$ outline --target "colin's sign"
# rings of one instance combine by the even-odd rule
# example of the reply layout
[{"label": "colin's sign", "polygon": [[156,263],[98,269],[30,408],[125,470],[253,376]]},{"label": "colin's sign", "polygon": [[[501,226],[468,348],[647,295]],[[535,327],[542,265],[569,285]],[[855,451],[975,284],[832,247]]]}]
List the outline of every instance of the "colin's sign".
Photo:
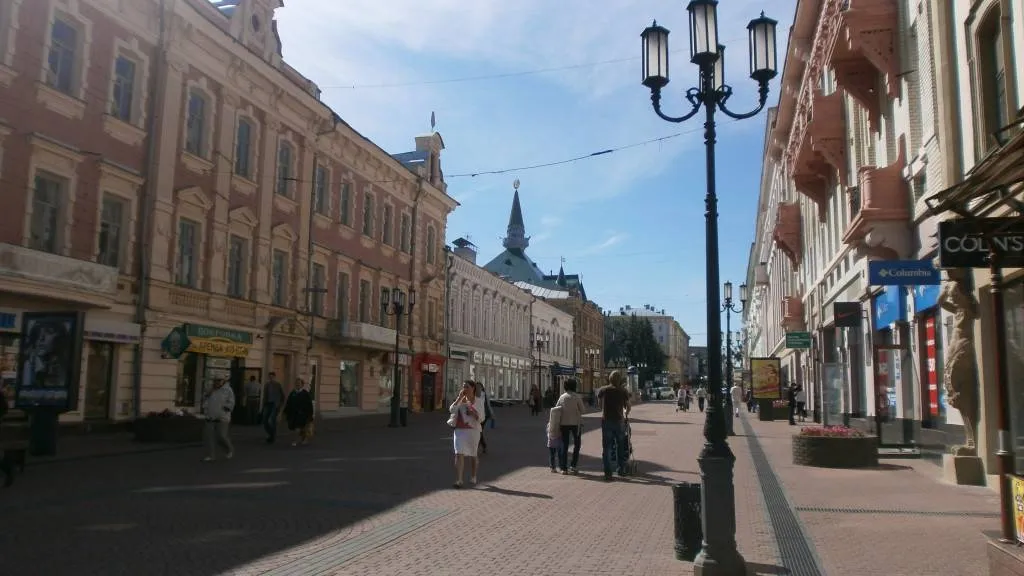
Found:
[{"label": "colin's sign", "polygon": [[939,224],[940,264],[941,268],[988,268],[990,264],[990,257],[995,256],[997,264],[1002,267],[1024,267],[1024,221],[1016,218],[983,218],[967,220],[960,219],[943,221]]}]

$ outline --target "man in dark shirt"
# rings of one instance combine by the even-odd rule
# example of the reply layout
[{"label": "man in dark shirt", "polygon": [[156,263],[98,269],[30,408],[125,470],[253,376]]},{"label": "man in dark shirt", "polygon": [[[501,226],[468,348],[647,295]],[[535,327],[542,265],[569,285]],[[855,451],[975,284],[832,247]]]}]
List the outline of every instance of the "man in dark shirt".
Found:
[{"label": "man in dark shirt", "polygon": [[625,475],[628,456],[625,433],[625,420],[630,410],[629,393],[624,387],[624,377],[620,371],[616,370],[609,375],[610,384],[599,389],[597,395],[602,411],[602,457],[605,481],[610,481],[612,477],[612,454],[616,457],[615,467],[621,477]]},{"label": "man in dark shirt", "polygon": [[276,439],[277,426],[280,410],[283,406],[285,397],[284,391],[274,372],[269,372],[269,379],[265,384],[263,390],[263,407],[262,416],[264,429],[267,435],[266,442],[270,444],[274,443]]}]

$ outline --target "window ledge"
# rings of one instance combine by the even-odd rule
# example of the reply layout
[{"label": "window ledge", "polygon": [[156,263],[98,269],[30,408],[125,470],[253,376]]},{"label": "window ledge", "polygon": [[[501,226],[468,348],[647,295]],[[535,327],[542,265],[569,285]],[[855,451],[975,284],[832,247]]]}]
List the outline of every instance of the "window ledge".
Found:
[{"label": "window ledge", "polygon": [[404,264],[408,264],[411,260],[411,255],[408,254],[403,252],[399,252],[399,260],[404,266]]},{"label": "window ledge", "polygon": [[387,244],[382,242],[380,245],[382,252],[386,258],[393,258],[396,252],[395,248]]},{"label": "window ledge", "polygon": [[5,86],[9,86],[17,76],[18,74],[15,70],[3,64],[0,64],[0,84]]},{"label": "window ledge", "polygon": [[314,212],[314,220],[315,224],[318,228],[326,230],[330,228],[333,223],[330,217],[318,212]]},{"label": "window ledge", "polygon": [[205,159],[183,150],[182,155],[182,162],[187,169],[195,173],[202,175],[207,175],[211,173],[213,169],[213,163]]},{"label": "window ledge", "polygon": [[292,214],[296,212],[298,207],[298,203],[292,199],[275,192],[273,196],[274,207],[279,210],[288,214]]},{"label": "window ledge", "polygon": [[370,249],[375,246],[376,242],[372,237],[364,235],[360,236],[360,244],[365,248]]},{"label": "window ledge", "polygon": [[346,225],[339,225],[338,229],[343,239],[348,240],[354,240],[356,237],[356,232],[350,227]]},{"label": "window ledge", "polygon": [[37,100],[52,111],[71,119],[79,120],[83,118],[86,106],[85,102],[72,96],[59,91],[43,83],[39,83],[37,91]]},{"label": "window ledge", "polygon": [[108,114],[103,117],[104,131],[116,139],[130,146],[134,147],[140,145],[147,136],[145,131],[133,125]]},{"label": "window ledge", "polygon": [[255,181],[245,177],[234,174],[232,174],[231,180],[233,188],[242,194],[251,195],[255,193],[258,186]]}]

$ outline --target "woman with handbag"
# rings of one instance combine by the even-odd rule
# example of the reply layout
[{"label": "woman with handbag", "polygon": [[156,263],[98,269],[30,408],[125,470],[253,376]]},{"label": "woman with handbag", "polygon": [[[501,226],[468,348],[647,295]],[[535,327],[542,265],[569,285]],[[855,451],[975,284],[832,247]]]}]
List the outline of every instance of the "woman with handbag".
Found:
[{"label": "woman with handbag", "polygon": [[453,440],[455,460],[456,481],[454,485],[455,489],[463,488],[463,475],[466,459],[470,459],[471,473],[470,481],[472,485],[476,485],[479,466],[478,451],[481,432],[481,423],[485,416],[486,409],[483,398],[477,395],[474,382],[470,380],[466,380],[458,397],[449,407],[451,416],[448,421],[449,426],[454,427]]}]

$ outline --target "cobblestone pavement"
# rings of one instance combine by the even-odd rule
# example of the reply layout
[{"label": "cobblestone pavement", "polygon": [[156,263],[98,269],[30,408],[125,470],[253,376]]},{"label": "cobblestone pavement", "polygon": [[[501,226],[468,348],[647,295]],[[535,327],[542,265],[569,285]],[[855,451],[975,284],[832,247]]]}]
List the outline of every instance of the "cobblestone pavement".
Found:
[{"label": "cobblestone pavement", "polygon": [[[689,566],[673,557],[671,482],[698,480],[696,457],[702,442],[700,413],[676,413],[670,403],[650,403],[635,407],[632,423],[639,476],[611,483],[601,481],[598,419],[588,415],[579,477],[549,473],[543,441],[545,419],[519,407],[498,410],[498,428],[486,431],[492,452],[483,459],[479,487],[451,490],[450,432],[441,416],[421,418],[407,429],[384,428],[320,435],[310,447],[267,446],[243,432],[235,459],[202,465],[198,450],[179,450],[60,462],[29,468],[12,489],[0,491],[0,558],[6,573],[30,576],[97,575],[277,576],[336,575],[444,575],[470,572],[490,575],[658,575],[690,572]],[[939,470],[923,461],[888,461],[880,470],[850,471],[795,467],[790,464],[788,424],[751,422],[761,445],[807,533],[825,574],[977,575],[985,573],[983,529],[995,528],[995,495],[988,490],[946,486],[934,480]],[[743,426],[738,421],[734,440],[738,546],[753,574],[785,574]]]},{"label": "cobblestone pavement", "polygon": [[785,422],[758,422],[756,415],[748,420],[756,431],[756,435],[815,549],[825,572],[833,576],[849,574],[899,576],[976,576],[988,573],[984,531],[998,530],[998,494],[987,488],[948,485],[941,481],[941,468],[926,460],[882,459],[880,469],[862,470],[822,469],[792,465],[790,436],[800,429]]}]

